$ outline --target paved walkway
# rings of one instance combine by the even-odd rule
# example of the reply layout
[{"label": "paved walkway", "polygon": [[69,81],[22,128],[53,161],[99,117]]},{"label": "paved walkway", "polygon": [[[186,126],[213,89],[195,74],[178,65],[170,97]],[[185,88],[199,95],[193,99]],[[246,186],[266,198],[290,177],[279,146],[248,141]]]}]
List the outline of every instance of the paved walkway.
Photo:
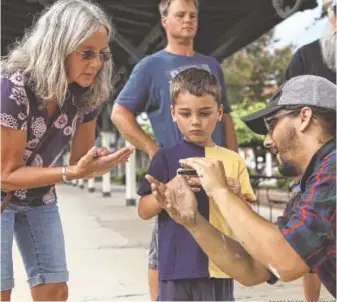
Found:
[{"label": "paved walkway", "polygon": [[[66,243],[68,264],[70,273],[69,290],[69,301],[127,301],[131,300],[148,301],[147,277],[147,250],[152,228],[152,221],[143,221],[138,218],[136,208],[124,206],[125,202],[124,188],[120,186],[113,186],[111,198],[103,198],[100,192],[91,193],[69,185],[58,185],[59,204],[63,221]],[[300,280],[286,284],[280,283],[275,286],[264,284],[250,288],[236,284],[235,294],[237,301],[274,301],[279,300],[286,301],[303,300],[302,290]],[[13,301],[29,301],[29,293],[26,283],[26,277],[18,250],[14,247],[14,265],[16,281],[16,286],[12,294]],[[321,300],[333,300],[324,288],[321,295]],[[260,210],[263,215],[269,215],[269,210],[260,206]]]}]

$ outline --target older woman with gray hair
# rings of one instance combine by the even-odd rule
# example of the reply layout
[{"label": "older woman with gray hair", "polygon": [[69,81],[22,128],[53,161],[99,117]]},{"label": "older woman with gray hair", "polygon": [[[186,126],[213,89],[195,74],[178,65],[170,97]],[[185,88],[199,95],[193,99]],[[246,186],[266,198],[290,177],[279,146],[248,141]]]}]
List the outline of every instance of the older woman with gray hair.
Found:
[{"label": "older woman with gray hair", "polygon": [[[43,12],[41,16],[2,62],[1,97],[1,208],[2,212],[1,217],[1,301],[8,301],[14,286],[12,250],[14,235],[23,259],[33,300],[38,301],[46,300],[51,301],[67,300],[68,294],[67,283],[68,279],[63,231],[57,204],[57,198],[54,185],[65,181],[103,175],[115,165],[126,162],[132,152],[130,148],[123,148],[111,154],[107,149],[93,147],[95,138],[96,121],[102,104],[110,96],[113,71],[113,66],[108,44],[113,35],[114,30],[107,16],[97,5],[85,0],[64,0],[56,2]],[[71,145],[69,165],[62,167],[55,167],[58,159],[69,142]]]}]

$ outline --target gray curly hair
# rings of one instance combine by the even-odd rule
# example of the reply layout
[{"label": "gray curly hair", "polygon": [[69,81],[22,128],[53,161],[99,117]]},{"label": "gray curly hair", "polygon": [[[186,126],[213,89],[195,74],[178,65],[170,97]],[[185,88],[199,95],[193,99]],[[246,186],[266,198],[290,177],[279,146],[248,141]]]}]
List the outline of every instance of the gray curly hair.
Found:
[{"label": "gray curly hair", "polygon": [[[68,86],[65,64],[66,59],[76,48],[93,34],[100,26],[104,26],[107,30],[109,42],[116,31],[105,12],[100,7],[89,0],[58,0],[50,7],[45,9],[35,23],[26,31],[22,40],[17,42],[7,57],[2,60],[2,72],[9,74],[19,70],[28,77],[28,84],[34,87],[34,92],[46,102],[57,99],[60,106],[62,106],[66,97]],[[112,92],[113,75],[114,67],[112,60],[108,60],[103,66],[97,75],[93,83],[83,96],[85,105],[91,107],[97,107],[108,99]]]}]

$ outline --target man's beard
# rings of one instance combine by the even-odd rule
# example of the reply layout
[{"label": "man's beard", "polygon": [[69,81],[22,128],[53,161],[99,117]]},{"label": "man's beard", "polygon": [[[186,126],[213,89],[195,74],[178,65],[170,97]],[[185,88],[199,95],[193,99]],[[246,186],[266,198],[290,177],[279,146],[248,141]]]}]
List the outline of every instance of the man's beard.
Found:
[{"label": "man's beard", "polygon": [[331,35],[331,36],[320,39],[320,43],[322,54],[323,60],[326,65],[331,71],[336,72],[336,33],[335,33]]},{"label": "man's beard", "polygon": [[280,160],[278,168],[279,172],[284,176],[289,177],[294,177],[299,175],[299,170],[295,163],[293,159],[288,158],[288,157],[283,155],[283,156],[280,154],[289,154],[293,157],[296,152],[297,149],[298,151],[298,137],[296,133],[295,128],[291,128],[288,132],[284,137],[282,141],[280,141],[280,147],[278,147],[278,151],[280,155]]},{"label": "man's beard", "polygon": [[298,176],[298,172],[295,165],[289,160],[285,158],[281,157],[281,163],[279,163],[278,169],[281,175],[288,177],[294,177]]}]

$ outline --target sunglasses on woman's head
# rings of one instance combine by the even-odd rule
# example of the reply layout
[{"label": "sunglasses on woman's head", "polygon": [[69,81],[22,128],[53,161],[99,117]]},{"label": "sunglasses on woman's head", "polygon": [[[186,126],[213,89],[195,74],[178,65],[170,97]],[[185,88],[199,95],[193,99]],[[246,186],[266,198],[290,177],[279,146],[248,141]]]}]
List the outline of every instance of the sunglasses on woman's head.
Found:
[{"label": "sunglasses on woman's head", "polygon": [[75,50],[80,54],[84,60],[91,60],[96,59],[97,56],[101,57],[100,58],[100,60],[105,62],[111,59],[112,55],[110,51],[108,51],[97,53],[91,50],[87,50],[83,51]]}]

